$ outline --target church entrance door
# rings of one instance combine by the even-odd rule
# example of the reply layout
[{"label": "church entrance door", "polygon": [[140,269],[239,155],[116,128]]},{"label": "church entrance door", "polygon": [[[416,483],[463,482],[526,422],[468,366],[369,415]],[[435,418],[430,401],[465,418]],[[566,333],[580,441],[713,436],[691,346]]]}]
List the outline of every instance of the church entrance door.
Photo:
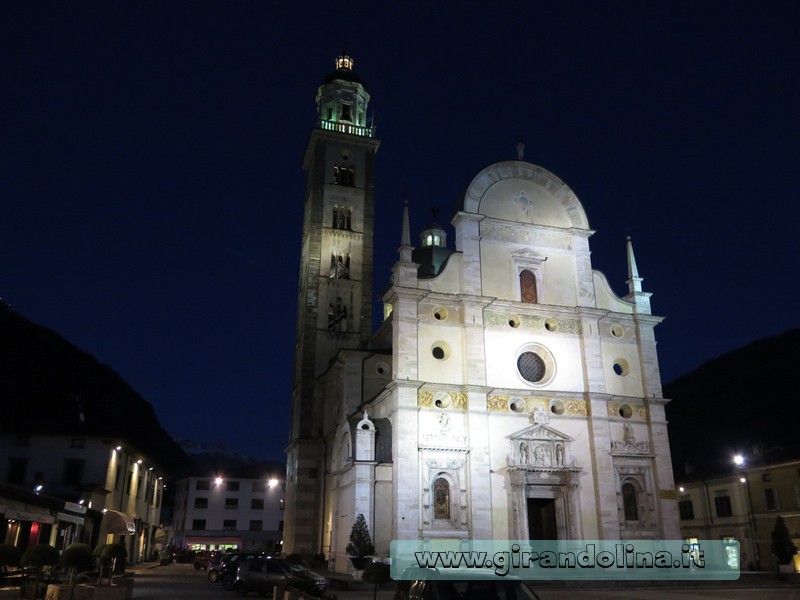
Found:
[{"label": "church entrance door", "polygon": [[529,540],[554,540],[558,539],[557,531],[556,510],[556,504],[555,499],[549,498],[527,498],[528,527]]}]

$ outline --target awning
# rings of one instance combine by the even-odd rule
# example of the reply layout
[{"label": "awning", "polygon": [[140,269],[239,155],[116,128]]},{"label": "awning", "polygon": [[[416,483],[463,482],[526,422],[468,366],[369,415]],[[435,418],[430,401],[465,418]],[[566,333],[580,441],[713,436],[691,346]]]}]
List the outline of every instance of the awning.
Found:
[{"label": "awning", "polygon": [[49,514],[37,512],[12,509],[4,509],[4,514],[6,519],[14,519],[24,521],[38,522],[48,524],[52,524],[56,521],[52,514]]},{"label": "awning", "polygon": [[104,519],[104,527],[109,533],[131,534],[135,533],[136,529],[134,517],[114,510],[107,510]]}]

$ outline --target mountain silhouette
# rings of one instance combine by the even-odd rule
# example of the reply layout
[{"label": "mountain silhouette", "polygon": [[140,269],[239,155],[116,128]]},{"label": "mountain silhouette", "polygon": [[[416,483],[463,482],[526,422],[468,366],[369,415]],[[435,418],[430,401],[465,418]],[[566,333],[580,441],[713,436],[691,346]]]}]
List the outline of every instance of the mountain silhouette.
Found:
[{"label": "mountain silhouette", "polygon": [[170,476],[175,477],[185,472],[188,460],[184,452],[161,426],[151,405],[147,402],[110,367],[102,364],[55,332],[32,322],[0,302],[0,402],[2,406],[0,433],[23,434],[52,434],[103,437],[126,442],[153,460]]},{"label": "mountain silhouette", "polygon": [[732,456],[742,454],[750,466],[800,458],[800,436],[797,431],[800,415],[800,329],[793,329],[783,334],[758,340],[706,363],[689,373],[664,386],[664,397],[672,399],[666,408],[673,466],[676,480],[705,476],[729,474],[733,469]]}]

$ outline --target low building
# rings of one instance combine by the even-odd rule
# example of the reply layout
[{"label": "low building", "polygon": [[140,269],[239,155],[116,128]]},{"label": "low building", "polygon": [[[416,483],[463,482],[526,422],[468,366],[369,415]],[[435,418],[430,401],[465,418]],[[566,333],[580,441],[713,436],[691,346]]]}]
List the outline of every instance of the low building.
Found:
[{"label": "low building", "polygon": [[92,545],[117,542],[125,543],[128,553],[128,561],[133,563],[150,558],[160,547],[160,516],[164,487],[163,470],[145,455],[122,441],[105,438],[61,435],[0,435],[0,474],[0,481],[6,484],[0,488],[0,539],[23,549],[35,543],[48,543],[61,550],[72,542],[83,542]]},{"label": "low building", "polygon": [[172,545],[197,550],[235,549],[280,552],[282,548],[285,487],[285,465],[278,463],[259,463],[261,464],[216,469],[183,479],[176,484]]},{"label": "low building", "polygon": [[770,464],[749,466],[744,462],[725,476],[681,482],[677,484],[681,532],[685,539],[734,540],[739,542],[741,550],[741,569],[746,570],[778,570],[777,563],[771,549],[771,534],[779,516],[783,518],[796,546],[800,549],[800,459]]}]

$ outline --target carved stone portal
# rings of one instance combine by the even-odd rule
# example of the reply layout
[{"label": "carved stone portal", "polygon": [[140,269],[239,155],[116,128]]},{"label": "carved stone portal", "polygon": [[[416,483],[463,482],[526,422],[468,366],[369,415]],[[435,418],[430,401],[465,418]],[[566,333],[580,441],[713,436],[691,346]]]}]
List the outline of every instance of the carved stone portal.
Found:
[{"label": "carved stone portal", "polygon": [[571,453],[570,446],[573,439],[541,422],[510,436],[511,450],[507,456],[508,473],[511,492],[510,505],[511,539],[530,539],[528,510],[530,505],[529,499],[551,501],[556,522],[555,527],[557,539],[580,539],[580,531],[578,480],[581,470]]}]

